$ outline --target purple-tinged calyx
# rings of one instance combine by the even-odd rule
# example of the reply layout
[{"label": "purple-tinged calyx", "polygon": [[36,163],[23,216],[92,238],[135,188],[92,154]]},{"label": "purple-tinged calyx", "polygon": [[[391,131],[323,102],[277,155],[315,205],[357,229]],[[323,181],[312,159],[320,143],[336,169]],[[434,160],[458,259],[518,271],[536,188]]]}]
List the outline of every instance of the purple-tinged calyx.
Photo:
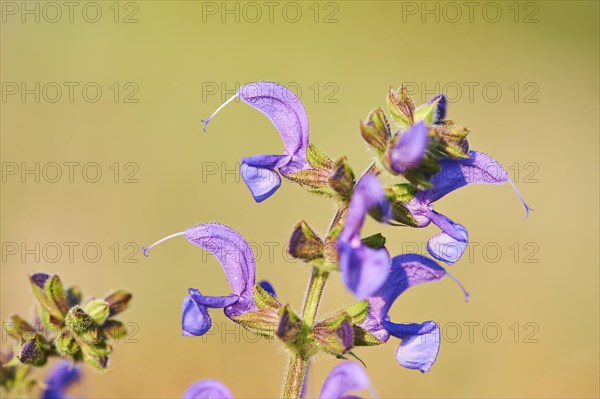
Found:
[{"label": "purple-tinged calyx", "polygon": [[310,169],[307,159],[306,152],[309,142],[309,130],[307,114],[300,100],[288,88],[273,82],[260,81],[241,86],[237,93],[218,108],[210,117],[203,121],[205,131],[208,124],[217,113],[226,105],[237,98],[265,114],[275,126],[281,136],[285,149],[283,155],[260,155],[243,158],[241,164],[241,175],[256,201],[260,202],[270,197],[281,185],[280,173],[284,176],[294,174],[303,170]]},{"label": "purple-tinged calyx", "polygon": [[366,245],[361,239],[361,230],[368,212],[375,207],[385,220],[389,212],[389,203],[377,178],[372,175],[364,175],[359,181],[356,186],[350,202],[345,224],[337,239],[337,247],[340,271],[345,285],[360,299],[370,296],[382,286],[388,275],[390,264],[390,257],[386,247],[372,248]]},{"label": "purple-tinged calyx", "polygon": [[369,306],[367,317],[359,326],[368,331],[380,341],[385,342],[392,336],[399,338],[401,342],[396,352],[396,358],[399,364],[409,369],[418,369],[423,372],[428,371],[434,362],[439,350],[439,327],[432,320],[421,324],[397,324],[390,321],[389,311],[395,301],[404,291],[413,286],[428,282],[438,281],[447,276],[456,281],[468,300],[468,294],[462,285],[443,268],[434,261],[421,255],[415,254],[405,254],[393,258],[390,274],[384,285],[372,296],[368,298]]}]

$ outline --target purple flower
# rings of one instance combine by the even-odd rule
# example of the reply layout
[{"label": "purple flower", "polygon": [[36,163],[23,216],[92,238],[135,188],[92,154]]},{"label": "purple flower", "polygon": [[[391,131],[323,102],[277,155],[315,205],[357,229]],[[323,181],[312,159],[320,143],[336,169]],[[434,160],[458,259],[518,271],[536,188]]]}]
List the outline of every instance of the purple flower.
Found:
[{"label": "purple flower", "polygon": [[[347,399],[358,398],[355,396],[347,395],[348,392],[362,390],[371,388],[371,383],[364,369],[355,362],[347,361],[336,366],[327,377],[323,384],[321,391],[319,395],[319,399]],[[233,395],[229,389],[220,381],[209,379],[194,382],[186,391],[183,396],[184,399],[233,399]]]},{"label": "purple flower", "polygon": [[255,261],[253,252],[247,241],[237,232],[226,225],[214,223],[196,225],[182,232],[171,235],[160,240],[148,247],[143,249],[146,256],[151,248],[164,241],[176,236],[184,235],[188,241],[212,253],[219,261],[225,273],[232,291],[231,295],[223,296],[203,296],[199,290],[190,288],[189,295],[183,301],[182,327],[184,336],[199,336],[205,334],[211,327],[212,321],[207,308],[223,308],[226,316],[232,318],[256,309],[253,294],[255,282]]},{"label": "purple flower", "polygon": [[457,280],[434,261],[418,254],[405,254],[393,258],[390,274],[384,285],[372,296],[368,298],[369,306],[367,317],[360,325],[381,341],[385,342],[392,336],[399,338],[401,342],[396,351],[396,358],[399,364],[410,369],[418,369],[423,372],[428,371],[436,359],[440,344],[439,335],[439,328],[435,322],[429,321],[419,324],[398,324],[391,322],[388,314],[390,309],[397,298],[410,287],[427,282],[439,281],[447,275],[456,281],[468,299],[468,294]]},{"label": "purple flower", "polygon": [[401,174],[412,168],[418,166],[424,158],[428,143],[428,128],[425,123],[421,121],[408,128],[406,132],[399,136],[397,140],[392,146],[388,153],[391,168],[394,171]]},{"label": "purple flower", "polygon": [[377,178],[372,175],[364,175],[356,185],[349,207],[345,224],[337,239],[337,247],[339,258],[339,265],[342,278],[347,287],[359,298],[364,298],[374,293],[385,281],[388,275],[390,264],[390,257],[386,248],[382,247],[377,249],[368,247],[361,241],[361,230],[367,214],[370,209],[377,207],[384,216],[389,213],[389,204],[382,188]]},{"label": "purple flower", "polygon": [[306,152],[309,140],[309,131],[307,114],[300,100],[288,88],[273,82],[260,81],[241,86],[238,92],[218,108],[208,119],[204,120],[204,131],[212,118],[227,104],[238,97],[246,103],[260,111],[268,117],[278,130],[284,144],[285,150],[282,155],[260,155],[243,158],[241,164],[241,175],[256,201],[260,202],[270,197],[281,185],[281,179],[277,171],[284,176],[310,168],[307,161]]},{"label": "purple flower", "polygon": [[66,393],[69,387],[80,380],[81,376],[80,369],[71,362],[67,361],[61,360],[51,370],[45,380],[45,386],[42,392],[42,399],[67,399],[68,397]]},{"label": "purple flower", "polygon": [[211,379],[206,379],[194,383],[187,389],[183,395],[183,399],[233,399],[234,397],[230,390],[220,381]]},{"label": "purple flower", "polygon": [[470,158],[460,159],[445,159],[440,161],[440,170],[430,180],[432,187],[419,191],[413,199],[406,204],[407,209],[411,212],[420,227],[424,227],[432,222],[440,228],[442,232],[433,236],[428,242],[427,249],[432,256],[451,265],[459,259],[466,248],[468,243],[468,233],[465,227],[440,214],[433,210],[433,203],[449,193],[461,187],[471,184],[502,184],[506,182],[510,183],[523,203],[527,213],[531,210],[521,196],[514,184],[509,178],[505,169],[492,158],[482,152],[469,151]]}]

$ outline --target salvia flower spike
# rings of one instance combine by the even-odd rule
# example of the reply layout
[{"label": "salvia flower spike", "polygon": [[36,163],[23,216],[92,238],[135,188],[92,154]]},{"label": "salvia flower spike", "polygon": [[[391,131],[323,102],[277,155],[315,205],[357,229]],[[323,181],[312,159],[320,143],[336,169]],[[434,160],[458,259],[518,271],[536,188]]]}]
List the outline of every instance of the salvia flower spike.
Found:
[{"label": "salvia flower spike", "polygon": [[[447,276],[457,284],[468,302],[470,294],[459,280],[434,260],[418,254],[405,254],[391,258],[385,246],[386,238],[380,233],[362,238],[362,229],[368,214],[379,222],[423,228],[432,223],[440,229],[427,241],[427,250],[433,258],[451,265],[458,261],[467,248],[469,235],[465,227],[433,209],[434,203],[454,190],[472,184],[511,184],[523,204],[528,215],[531,210],[502,166],[487,154],[471,150],[467,136],[470,130],[446,119],[448,101],[442,94],[416,107],[405,87],[388,93],[388,109],[392,117],[392,126],[381,108],[374,109],[360,125],[362,138],[376,151],[379,163],[370,168],[357,181],[346,157],[329,158],[309,142],[308,116],[301,102],[290,90],[276,83],[263,81],[244,85],[202,122],[204,132],[209,122],[228,104],[238,99],[263,113],[278,130],[284,146],[284,153],[245,157],[241,163],[241,175],[256,202],[265,201],[280,187],[282,178],[298,183],[313,192],[335,200],[339,208],[328,233],[323,239],[303,221],[298,223],[290,240],[289,253],[314,268],[301,313],[296,313],[289,303],[281,302],[272,285],[266,281],[256,282],[256,267],[254,255],[248,243],[239,233],[227,226],[215,223],[201,224],[168,236],[143,249],[145,257],[158,244],[178,236],[214,255],[225,272],[231,291],[227,296],[205,296],[197,289],[191,287],[182,303],[182,335],[203,336],[212,326],[209,308],[222,308],[227,317],[258,335],[280,338],[291,356],[283,397],[303,397],[307,371],[314,355],[320,351],[344,360],[355,348],[385,343],[393,336],[400,340],[394,357],[401,366],[426,372],[432,367],[440,349],[440,328],[435,322],[397,323],[390,319],[390,309],[401,294],[412,286],[441,280]],[[319,398],[350,398],[349,392],[368,389],[376,396],[363,367],[353,362],[342,362],[333,369],[322,386]],[[318,308],[328,274],[339,271],[345,285],[360,301],[316,323]],[[205,379],[194,383],[184,392],[184,398],[234,398],[232,393],[221,381]],[[54,318],[61,322],[63,302],[60,290],[55,290],[52,298],[46,298],[41,290],[47,285],[45,276],[31,280],[35,291]],[[384,169],[394,176],[402,175],[408,182],[382,186],[377,175]],[[90,317],[100,320],[106,318],[110,298],[90,309]],[[335,251],[329,251],[328,244],[334,244]]]}]

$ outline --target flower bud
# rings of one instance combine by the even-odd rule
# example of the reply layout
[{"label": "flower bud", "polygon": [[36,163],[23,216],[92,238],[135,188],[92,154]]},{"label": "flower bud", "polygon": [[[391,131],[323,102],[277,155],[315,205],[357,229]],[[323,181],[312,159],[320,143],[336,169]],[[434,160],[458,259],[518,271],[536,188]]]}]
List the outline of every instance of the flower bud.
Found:
[{"label": "flower bud", "polygon": [[399,124],[401,128],[409,128],[414,122],[414,115],[415,107],[406,87],[402,87],[396,91],[395,91],[390,88],[387,99],[387,103],[388,109],[394,120]]},{"label": "flower bud", "polygon": [[328,183],[330,187],[344,198],[350,198],[351,195],[356,182],[354,174],[350,166],[347,161],[346,157],[342,157],[336,161],[334,170],[328,178]]},{"label": "flower bud", "polygon": [[4,328],[7,334],[12,337],[18,340],[28,341],[33,338],[35,334],[35,330],[28,322],[16,315],[12,315],[10,321],[4,324]]},{"label": "flower bud", "polygon": [[390,127],[384,112],[380,107],[370,112],[366,120],[360,122],[360,128],[362,137],[371,147],[377,151],[380,155],[384,153],[388,145],[389,140],[391,136]]},{"label": "flower bud", "polygon": [[68,357],[73,357],[80,351],[80,347],[76,340],[70,332],[69,330],[64,330],[60,335],[55,338],[54,343],[55,347],[57,351],[61,356]]},{"label": "flower bud", "polygon": [[342,355],[350,351],[354,344],[354,333],[352,324],[350,322],[351,318],[348,314],[342,313],[344,314],[339,314],[337,318],[321,322],[316,325],[313,330],[313,333],[317,341],[323,348],[327,352],[337,355]]},{"label": "flower bud", "polygon": [[123,290],[117,290],[109,295],[105,300],[109,307],[109,316],[113,316],[126,310],[132,297],[132,294]]},{"label": "flower bud", "polygon": [[289,241],[288,250],[293,257],[307,261],[323,257],[323,242],[319,236],[315,233],[305,221],[301,221],[296,226]]},{"label": "flower bud", "polygon": [[38,273],[29,277],[34,295],[42,307],[49,313],[51,322],[56,325],[61,325],[68,310],[67,297],[59,277],[55,275],[51,276],[43,273]]},{"label": "flower bud", "polygon": [[287,344],[293,344],[300,336],[302,328],[302,321],[295,313],[287,303],[279,312],[279,316],[280,318],[276,333],[277,337]]},{"label": "flower bud", "polygon": [[115,340],[118,340],[126,336],[127,330],[123,322],[115,320],[109,319],[104,323],[103,328],[103,332],[109,337]]},{"label": "flower bud", "polygon": [[86,343],[93,344],[98,343],[101,339],[100,328],[94,321],[81,307],[78,305],[70,309],[65,319],[66,324],[75,337]]},{"label": "flower bud", "polygon": [[110,307],[109,303],[104,300],[100,299],[96,299],[90,301],[85,305],[84,310],[92,319],[96,324],[101,325],[105,322],[109,315]]},{"label": "flower bud", "polygon": [[49,355],[50,347],[39,334],[33,338],[22,345],[20,353],[18,357],[22,363],[37,366],[42,366],[46,363],[48,355]]}]

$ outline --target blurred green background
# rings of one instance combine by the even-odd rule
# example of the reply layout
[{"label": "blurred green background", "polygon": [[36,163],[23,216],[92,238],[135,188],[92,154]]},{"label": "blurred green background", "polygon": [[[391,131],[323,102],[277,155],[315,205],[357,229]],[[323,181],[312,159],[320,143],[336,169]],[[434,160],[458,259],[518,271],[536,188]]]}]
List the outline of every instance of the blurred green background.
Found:
[{"label": "blurred green background", "polygon": [[[400,368],[393,357],[398,341],[374,348],[357,350],[380,397],[599,397],[599,312],[598,225],[599,7],[597,1],[497,2],[448,2],[353,1],[331,2],[205,2],[197,1],[75,2],[71,12],[61,3],[3,1],[1,35],[1,107],[2,207],[1,316],[33,313],[27,275],[39,271],[59,274],[66,285],[79,284],[86,295],[99,297],[118,287],[134,292],[133,306],[120,318],[131,323],[129,338],[116,346],[108,374],[88,370],[80,392],[89,397],[179,397],[191,382],[205,378],[221,379],[237,397],[278,397],[287,355],[275,342],[259,341],[227,321],[219,310],[211,313],[221,330],[204,338],[181,337],[180,306],[188,287],[200,288],[204,294],[228,295],[229,288],[217,261],[182,239],[169,241],[143,259],[138,247],[200,222],[220,221],[240,231],[257,249],[257,275],[273,282],[281,299],[299,309],[310,269],[285,257],[284,247],[294,224],[301,218],[323,233],[334,213],[334,205],[286,181],[274,197],[257,205],[235,172],[241,157],[283,151],[277,132],[263,115],[242,103],[227,106],[203,135],[200,123],[243,83],[266,79],[288,84],[301,98],[309,115],[311,141],[333,157],[346,155],[357,173],[367,167],[372,157],[359,135],[358,122],[373,108],[384,105],[387,88],[406,82],[420,103],[442,90],[450,97],[449,118],[471,128],[471,147],[489,153],[506,167],[535,212],[525,221],[522,205],[509,186],[474,186],[452,193],[435,208],[470,229],[471,248],[451,270],[473,294],[468,305],[451,280],[412,289],[397,301],[391,314],[398,322],[438,321],[444,336],[438,360],[428,374]],[[419,230],[378,226],[370,220],[363,233],[384,232],[391,254],[421,250],[436,227]],[[327,285],[321,316],[353,301],[336,275]],[[338,360],[322,356],[313,363],[307,394],[317,395],[324,378]],[[67,245],[75,247],[70,258]],[[3,348],[11,343],[3,336]]]}]

